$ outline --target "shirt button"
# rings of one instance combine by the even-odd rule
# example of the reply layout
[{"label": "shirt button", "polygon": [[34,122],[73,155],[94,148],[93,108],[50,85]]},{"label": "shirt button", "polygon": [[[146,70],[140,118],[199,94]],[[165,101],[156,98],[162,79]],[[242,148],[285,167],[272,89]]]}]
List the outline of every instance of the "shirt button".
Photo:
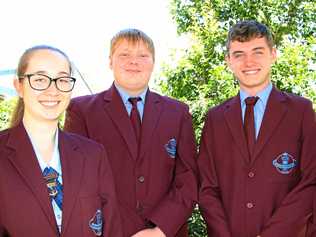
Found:
[{"label": "shirt button", "polygon": [[249,178],[253,178],[255,175],[255,173],[253,172],[249,172],[248,175]]},{"label": "shirt button", "polygon": [[246,206],[248,209],[252,209],[254,206],[254,204],[250,202],[246,204]]},{"label": "shirt button", "polygon": [[145,181],[145,180],[144,176],[139,176],[138,179],[139,182],[142,183]]}]

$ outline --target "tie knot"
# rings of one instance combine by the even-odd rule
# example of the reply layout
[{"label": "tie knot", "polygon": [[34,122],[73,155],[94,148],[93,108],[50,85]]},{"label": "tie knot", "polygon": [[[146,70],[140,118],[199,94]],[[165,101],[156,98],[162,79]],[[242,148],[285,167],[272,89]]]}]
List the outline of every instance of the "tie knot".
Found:
[{"label": "tie knot", "polygon": [[256,97],[252,96],[254,97],[247,97],[245,100],[246,105],[248,106],[251,105],[249,106],[254,106],[258,100],[259,98],[260,97]]},{"label": "tie knot", "polygon": [[43,172],[44,178],[47,180],[53,179],[57,179],[59,175],[59,174],[56,170],[51,167],[46,167]]},{"label": "tie knot", "polygon": [[137,102],[143,100],[139,97],[131,97],[127,100],[132,104],[133,107],[137,107]]}]

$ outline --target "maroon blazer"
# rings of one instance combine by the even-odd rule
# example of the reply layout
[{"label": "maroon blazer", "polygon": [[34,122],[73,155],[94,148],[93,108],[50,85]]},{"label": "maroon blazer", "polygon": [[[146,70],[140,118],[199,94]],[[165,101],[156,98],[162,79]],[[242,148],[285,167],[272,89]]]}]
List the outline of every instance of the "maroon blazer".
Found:
[{"label": "maroon blazer", "polygon": [[121,224],[118,212],[112,174],[103,146],[80,136],[59,131],[59,148],[63,179],[63,208],[62,229],[61,236],[57,229],[55,218],[43,176],[31,143],[22,123],[18,127],[0,132],[0,236],[17,237],[29,237],[33,236],[50,237],[91,237],[95,236],[88,224],[99,208],[103,214],[103,235],[107,237],[121,237]]},{"label": "maroon blazer", "polygon": [[248,157],[247,146],[243,130],[240,101],[239,95],[212,109],[208,113],[201,140],[201,146],[198,161],[201,186],[199,192],[199,204],[203,215],[207,223],[208,236],[215,237],[254,237],[258,235],[262,237],[294,237],[301,236],[307,219],[311,212],[311,204],[313,187],[316,177],[316,134],[315,115],[311,102],[304,98],[281,92],[273,88],[268,100],[260,130],[252,157]]},{"label": "maroon blazer", "polygon": [[[124,232],[124,236],[128,237],[147,227],[148,221],[155,223],[168,236],[173,237],[186,222],[191,213],[193,205],[197,199],[196,164],[196,149],[191,118],[188,108],[185,104],[149,91],[146,96],[142,126],[141,142],[139,155],[137,155],[137,144],[130,119],[119,94],[114,85],[110,89],[96,95],[74,98],[68,107],[65,125],[66,130],[84,135],[97,141],[104,145],[108,151],[109,159],[113,172],[121,213]],[[178,236],[186,236],[187,229],[182,229]]]}]

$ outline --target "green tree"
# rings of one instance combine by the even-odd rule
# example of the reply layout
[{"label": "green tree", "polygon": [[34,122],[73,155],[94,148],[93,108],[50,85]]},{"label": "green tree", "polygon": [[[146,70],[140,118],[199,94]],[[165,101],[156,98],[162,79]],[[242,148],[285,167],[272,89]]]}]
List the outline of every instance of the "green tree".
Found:
[{"label": "green tree", "polygon": [[[225,62],[225,42],[228,29],[239,20],[250,19],[255,19],[269,26],[274,35],[275,42],[278,49],[279,58],[272,68],[272,81],[280,89],[302,95],[312,100],[316,107],[316,2],[299,0],[207,0],[171,0],[171,13],[177,25],[178,34],[187,36],[191,41],[191,46],[181,51],[182,55],[178,60],[175,53],[172,61],[178,63],[164,64],[161,77],[163,80],[156,81],[163,93],[181,100],[190,105],[197,138],[199,140],[205,114],[209,107],[212,107],[235,95],[238,90],[238,84],[228,69]],[[190,219],[190,236],[206,236],[205,227],[197,208]]]},{"label": "green tree", "polygon": [[16,98],[11,98],[13,99],[9,99],[1,101],[0,102],[0,130],[3,130],[9,127],[10,118],[17,100]]}]

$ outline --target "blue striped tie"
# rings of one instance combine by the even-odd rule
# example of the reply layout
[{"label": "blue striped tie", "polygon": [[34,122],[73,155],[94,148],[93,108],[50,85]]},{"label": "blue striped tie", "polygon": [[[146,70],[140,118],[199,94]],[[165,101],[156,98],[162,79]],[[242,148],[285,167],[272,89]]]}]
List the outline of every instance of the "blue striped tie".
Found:
[{"label": "blue striped tie", "polygon": [[54,199],[58,207],[62,210],[63,192],[63,187],[61,183],[58,180],[59,175],[57,171],[54,169],[50,167],[46,167],[43,172],[43,175],[46,182],[49,195],[51,200]]}]

